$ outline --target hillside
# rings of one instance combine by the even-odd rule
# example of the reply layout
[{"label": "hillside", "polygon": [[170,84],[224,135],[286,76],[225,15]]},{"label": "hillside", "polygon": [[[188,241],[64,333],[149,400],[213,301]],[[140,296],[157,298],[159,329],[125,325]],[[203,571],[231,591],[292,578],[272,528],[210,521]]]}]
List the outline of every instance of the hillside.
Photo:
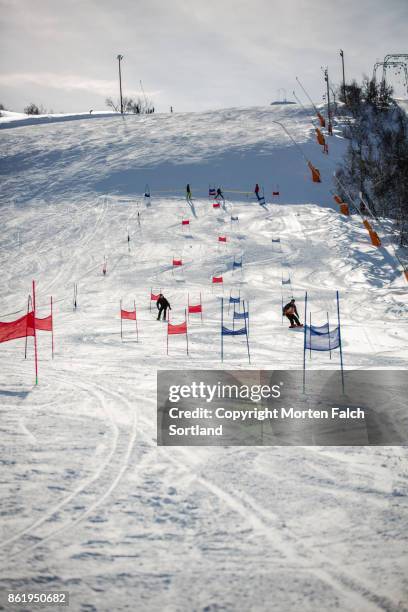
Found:
[{"label": "hillside", "polygon": [[[387,243],[380,249],[373,247],[359,217],[342,217],[333,201],[332,174],[345,145],[338,125],[325,156],[316,142],[309,114],[293,105],[186,114],[82,118],[36,125],[2,126],[0,174],[2,179],[0,256],[2,279],[0,318],[4,322],[24,313],[32,279],[36,279],[40,316],[49,314],[49,296],[54,298],[55,356],[51,359],[49,334],[39,335],[39,386],[33,386],[33,350],[30,338],[27,361],[22,339],[0,345],[1,442],[3,515],[0,530],[2,585],[67,589],[85,609],[107,610],[137,600],[148,610],[179,610],[177,601],[186,601],[186,609],[213,610],[260,609],[272,598],[277,610],[400,610],[408,590],[402,556],[406,527],[407,475],[401,466],[408,452],[400,447],[161,448],[156,446],[156,369],[248,367],[245,344],[238,338],[228,339],[224,364],[220,360],[220,298],[238,294],[249,302],[251,364],[252,368],[302,369],[302,334],[290,330],[281,315],[282,303],[295,296],[303,320],[303,299],[307,290],[314,324],[336,319],[336,289],[340,294],[346,369],[406,369],[408,362],[407,292],[405,282]],[[203,300],[203,322],[197,317],[189,322],[189,356],[182,337],[171,338],[169,357],[166,353],[166,326],[150,310],[150,291],[162,290],[172,305],[171,321],[182,322],[187,301]],[[129,320],[121,343],[119,311],[120,299],[128,310],[137,303],[139,343]],[[303,156],[275,121],[282,122],[323,177],[320,184],[313,183]],[[308,369],[339,369],[339,356],[313,353]],[[209,184],[223,187],[226,202],[216,210],[208,198]],[[252,193],[256,181],[265,189],[266,206],[260,206]],[[193,202],[189,205],[184,196],[187,182],[192,186]],[[73,309],[73,283],[78,285],[78,309]],[[223,286],[210,283],[213,276],[223,276]],[[281,583],[291,581],[290,598]],[[173,258],[182,260],[182,267],[172,267]],[[152,198],[143,197],[147,184]],[[242,271],[232,265],[242,259]],[[106,257],[107,275],[101,272]]]}]

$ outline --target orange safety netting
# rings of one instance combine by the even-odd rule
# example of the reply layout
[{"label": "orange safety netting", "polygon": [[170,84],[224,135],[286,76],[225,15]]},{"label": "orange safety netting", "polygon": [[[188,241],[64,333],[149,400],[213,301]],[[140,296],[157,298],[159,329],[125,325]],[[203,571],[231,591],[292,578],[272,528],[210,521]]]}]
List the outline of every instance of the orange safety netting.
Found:
[{"label": "orange safety netting", "polygon": [[320,171],[316,168],[315,168],[311,162],[308,162],[308,165],[312,173],[312,178],[313,182],[320,183],[321,181],[320,175]]},{"label": "orange safety netting", "polygon": [[317,140],[318,144],[324,146],[325,144],[325,139],[321,131],[317,128],[316,127],[316,132]]},{"label": "orange safety netting", "polygon": [[381,241],[378,235],[375,231],[371,231],[369,232],[371,241],[374,246],[379,247],[381,246]]}]

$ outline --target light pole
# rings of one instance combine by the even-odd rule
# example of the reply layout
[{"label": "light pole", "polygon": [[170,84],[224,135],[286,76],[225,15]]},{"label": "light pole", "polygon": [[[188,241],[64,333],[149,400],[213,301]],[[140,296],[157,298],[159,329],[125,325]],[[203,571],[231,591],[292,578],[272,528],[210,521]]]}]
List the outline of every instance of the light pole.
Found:
[{"label": "light pole", "polygon": [[332,135],[331,111],[330,104],[330,91],[329,84],[328,69],[327,66],[324,72],[324,76],[327,87],[327,97],[328,117],[328,131],[329,135]]},{"label": "light pole", "polygon": [[119,73],[119,79],[120,99],[120,104],[121,114],[123,114],[123,105],[122,88],[121,69],[121,60],[123,60],[123,55],[119,54],[117,56],[118,61]]},{"label": "light pole", "polygon": [[340,54],[342,62],[342,68],[343,86],[343,93],[344,103],[346,103],[346,93],[345,76],[344,57],[344,52],[341,48],[340,50]]}]

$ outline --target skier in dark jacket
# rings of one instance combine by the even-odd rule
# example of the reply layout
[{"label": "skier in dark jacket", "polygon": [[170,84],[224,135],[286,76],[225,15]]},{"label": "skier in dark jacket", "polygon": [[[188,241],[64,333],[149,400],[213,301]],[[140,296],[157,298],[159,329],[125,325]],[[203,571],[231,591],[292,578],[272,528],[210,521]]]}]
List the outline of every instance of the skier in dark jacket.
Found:
[{"label": "skier in dark jacket", "polygon": [[289,303],[284,306],[283,310],[283,314],[289,319],[290,323],[291,323],[290,328],[298,327],[302,327],[304,326],[300,323],[299,316],[295,302],[295,299],[292,299]]},{"label": "skier in dark jacket", "polygon": [[225,203],[225,199],[223,194],[221,188],[217,188],[216,195],[216,199],[222,199]]},{"label": "skier in dark jacket", "polygon": [[254,192],[258,200],[260,199],[260,198],[259,194],[260,190],[258,183],[256,183],[255,187]]},{"label": "skier in dark jacket", "polygon": [[163,320],[166,321],[166,316],[168,307],[171,311],[171,307],[170,304],[166,298],[160,292],[157,302],[156,301],[158,312],[159,310],[157,320],[160,320],[162,312],[164,311]]}]

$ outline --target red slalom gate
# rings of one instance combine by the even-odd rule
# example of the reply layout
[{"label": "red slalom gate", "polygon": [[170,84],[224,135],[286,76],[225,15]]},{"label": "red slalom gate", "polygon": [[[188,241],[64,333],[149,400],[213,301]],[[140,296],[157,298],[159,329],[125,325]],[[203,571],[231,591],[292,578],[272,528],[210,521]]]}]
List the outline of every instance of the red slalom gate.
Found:
[{"label": "red slalom gate", "polygon": [[151,313],[151,305],[152,301],[157,302],[161,293],[161,287],[158,294],[153,294],[152,289],[151,290],[150,294],[150,298],[149,309]]},{"label": "red slalom gate", "polygon": [[120,310],[121,332],[121,338],[123,342],[123,326],[122,321],[125,320],[135,320],[136,329],[137,343],[138,341],[138,328],[136,310],[135,300],[134,303],[134,309],[131,311],[123,310],[122,305],[122,300],[120,300]]},{"label": "red slalom gate", "polygon": [[212,206],[214,210],[215,209],[219,209],[220,207],[220,203],[218,202],[213,202]]},{"label": "red slalom gate", "polygon": [[27,306],[27,313],[21,317],[13,321],[7,322],[0,322],[0,343],[6,342],[16,339],[25,338],[25,359],[27,355],[27,337],[34,337],[35,365],[36,384],[38,384],[38,366],[37,331],[50,331],[52,334],[52,358],[54,355],[53,316],[53,303],[52,296],[50,300],[51,308],[51,314],[43,318],[36,317],[35,298],[35,281],[32,281],[32,285],[33,297],[29,296]]},{"label": "red slalom gate", "polygon": [[227,237],[225,236],[219,236],[218,238],[218,242],[221,242],[226,243],[227,241]]},{"label": "red slalom gate", "polygon": [[188,293],[188,307],[187,311],[188,315],[188,320],[190,320],[190,314],[200,314],[201,316],[201,322],[203,319],[203,313],[202,304],[201,291],[200,294],[200,299],[199,304],[193,305],[190,304],[189,295]]},{"label": "red slalom gate", "polygon": [[182,226],[189,226],[190,224],[190,220],[186,219],[182,219]]},{"label": "red slalom gate", "polygon": [[51,337],[52,359],[54,356],[54,350],[53,315],[53,299],[51,295],[50,300],[50,314],[46,317],[41,318],[35,317],[35,326],[37,331],[46,331],[51,332]]},{"label": "red slalom gate", "polygon": [[[40,318],[35,316],[35,331],[46,331],[51,332],[51,340],[52,358],[54,358],[54,350],[53,315],[53,299],[51,295],[50,300],[50,314],[46,317]],[[34,336],[33,329],[30,329],[30,324],[27,318],[27,331],[25,343],[25,360],[27,357],[27,338],[30,336]],[[27,306],[27,317],[29,317],[30,309],[33,303],[31,297],[29,295]]]},{"label": "red slalom gate", "polygon": [[0,343],[1,343],[29,336],[34,336],[34,313],[31,311],[16,320],[8,322],[0,322]]},{"label": "red slalom gate", "polygon": [[183,264],[182,265],[182,260],[180,259],[176,259],[173,257],[172,263],[173,267],[182,266]]},{"label": "red slalom gate", "polygon": [[212,278],[212,283],[215,284],[219,283],[223,283],[223,277],[221,276],[218,277],[214,276]]},{"label": "red slalom gate", "polygon": [[170,315],[169,313],[167,328],[167,356],[169,353],[169,335],[181,335],[185,334],[186,338],[186,351],[187,355],[189,354],[188,339],[187,320],[186,309],[185,312],[185,320],[183,323],[174,325],[170,323]]}]

